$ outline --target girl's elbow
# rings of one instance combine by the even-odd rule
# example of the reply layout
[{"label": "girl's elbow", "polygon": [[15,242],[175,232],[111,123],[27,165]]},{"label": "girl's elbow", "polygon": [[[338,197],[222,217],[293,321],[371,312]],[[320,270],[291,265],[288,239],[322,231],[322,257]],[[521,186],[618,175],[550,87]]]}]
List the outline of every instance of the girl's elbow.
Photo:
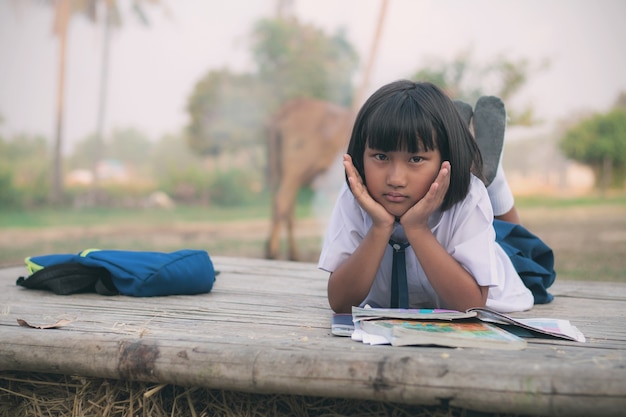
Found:
[{"label": "girl's elbow", "polygon": [[328,300],[330,308],[332,309],[334,313],[341,314],[351,313],[352,307],[352,306],[346,303],[336,299],[336,297],[332,297],[329,293],[328,298]]},{"label": "girl's elbow", "polygon": [[343,286],[338,282],[334,273],[330,273],[327,289],[327,296],[329,304],[332,310],[336,313],[351,313],[351,306],[349,300],[349,294]]},{"label": "girl's elbow", "polygon": [[450,301],[448,308],[454,309],[458,311],[465,311],[471,308],[481,308],[486,306],[487,299],[488,295],[488,287],[479,287],[479,293],[475,294],[472,296],[466,296],[456,300],[455,302]]},{"label": "girl's elbow", "polygon": [[477,298],[476,298],[473,303],[471,303],[475,305],[469,305],[465,310],[469,309],[470,308],[481,308],[486,306],[486,304],[488,296],[489,287],[484,286],[480,286],[479,289],[480,292]]}]

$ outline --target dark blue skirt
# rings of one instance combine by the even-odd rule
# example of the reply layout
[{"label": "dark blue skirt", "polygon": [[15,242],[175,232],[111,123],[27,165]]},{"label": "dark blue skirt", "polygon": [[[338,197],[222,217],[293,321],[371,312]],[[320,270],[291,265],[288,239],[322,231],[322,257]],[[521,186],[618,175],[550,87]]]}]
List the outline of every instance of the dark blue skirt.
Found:
[{"label": "dark blue skirt", "polygon": [[535,304],[544,304],[552,301],[554,296],[546,290],[553,284],[557,274],[554,269],[554,255],[552,249],[539,238],[520,225],[499,220],[494,220],[494,226],[496,234],[496,240],[501,246],[510,258],[516,270],[524,283],[532,292]]}]

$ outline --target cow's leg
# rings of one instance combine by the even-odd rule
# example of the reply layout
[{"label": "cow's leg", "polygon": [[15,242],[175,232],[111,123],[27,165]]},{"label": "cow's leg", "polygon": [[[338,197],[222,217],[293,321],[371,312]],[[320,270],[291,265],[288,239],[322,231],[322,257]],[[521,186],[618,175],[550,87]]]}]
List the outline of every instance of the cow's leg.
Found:
[{"label": "cow's leg", "polygon": [[289,236],[289,258],[296,252],[295,245],[293,241],[292,224],[290,220],[293,216],[296,196],[299,189],[298,183],[291,178],[284,178],[273,197],[273,203],[272,224],[266,250],[266,258],[271,259],[277,259],[279,254],[280,240],[281,237],[280,230],[283,223],[287,224]]},{"label": "cow's leg", "polygon": [[289,260],[295,261],[299,261],[299,256],[295,239],[294,231],[295,213],[295,205],[292,205],[287,220],[288,248],[288,252]]},{"label": "cow's leg", "polygon": [[276,216],[277,215],[272,215],[272,221],[270,227],[270,232],[268,240],[266,244],[266,259],[277,259],[279,251],[280,237],[280,222]]}]

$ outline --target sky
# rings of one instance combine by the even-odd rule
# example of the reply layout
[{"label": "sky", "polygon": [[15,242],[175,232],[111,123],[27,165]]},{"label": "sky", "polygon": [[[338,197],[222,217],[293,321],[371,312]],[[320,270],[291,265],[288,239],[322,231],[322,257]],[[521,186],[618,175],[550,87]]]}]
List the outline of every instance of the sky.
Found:
[{"label": "sky", "polygon": [[[621,91],[626,91],[626,55],[623,50],[626,39],[626,1],[616,0],[389,0],[384,27],[367,94],[388,82],[410,76],[418,69],[437,60],[449,61],[464,51],[472,50],[472,59],[479,64],[492,61],[499,55],[511,60],[528,59],[534,66],[549,59],[550,67],[533,75],[513,105],[532,105],[539,116],[549,124],[583,111],[607,112]],[[162,6],[149,9],[150,27],[143,26],[130,11],[130,1],[121,0],[125,24],[112,36],[105,119],[105,134],[116,128],[136,128],[152,139],[181,131],[188,122],[186,102],[197,81],[211,70],[226,68],[238,72],[253,71],[253,63],[249,51],[251,26],[260,18],[273,16],[277,0],[161,0]],[[58,40],[52,36],[52,10],[41,2],[0,0],[0,135],[31,134],[54,138],[58,67]],[[74,18],[70,27],[68,51],[64,129],[65,153],[76,143],[96,131],[103,36],[102,25],[95,25],[82,18]],[[341,27],[366,62],[383,0],[293,0],[293,11],[302,22],[311,23],[332,34]]]}]

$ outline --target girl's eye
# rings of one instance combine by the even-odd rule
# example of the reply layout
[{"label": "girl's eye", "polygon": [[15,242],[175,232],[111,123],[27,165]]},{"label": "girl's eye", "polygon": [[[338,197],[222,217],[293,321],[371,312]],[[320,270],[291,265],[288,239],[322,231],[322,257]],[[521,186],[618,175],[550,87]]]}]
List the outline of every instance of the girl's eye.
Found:
[{"label": "girl's eye", "polygon": [[417,163],[423,160],[424,159],[420,156],[412,156],[411,158],[411,162],[416,163]]},{"label": "girl's eye", "polygon": [[375,159],[383,161],[387,159],[387,157],[386,155],[381,153],[378,153],[374,155],[374,157]]}]

